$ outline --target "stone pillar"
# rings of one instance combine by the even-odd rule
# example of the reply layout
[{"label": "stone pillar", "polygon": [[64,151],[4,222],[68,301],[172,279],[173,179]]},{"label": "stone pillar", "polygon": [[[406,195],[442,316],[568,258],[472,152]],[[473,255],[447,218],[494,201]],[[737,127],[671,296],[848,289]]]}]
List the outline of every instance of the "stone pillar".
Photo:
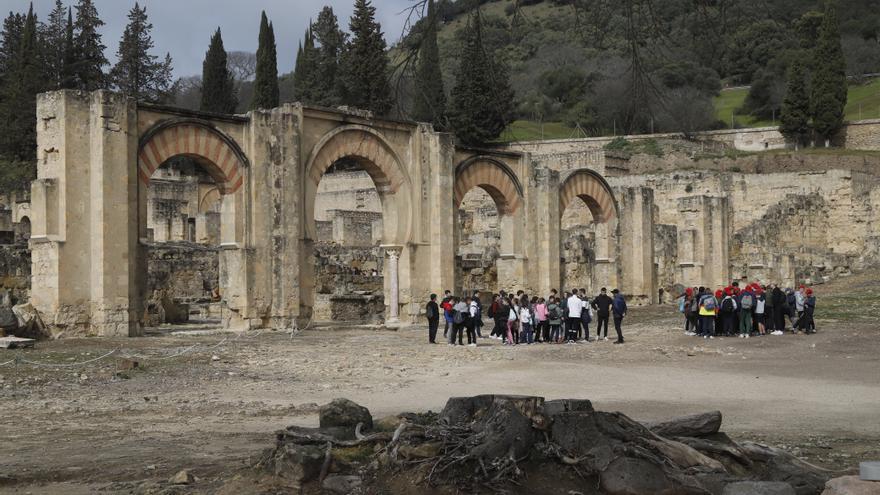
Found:
[{"label": "stone pillar", "polygon": [[678,233],[679,282],[687,286],[706,286],[714,289],[725,286],[729,283],[730,270],[729,263],[729,200],[725,197],[691,196],[678,199],[678,210],[679,214]]},{"label": "stone pillar", "polygon": [[387,323],[391,325],[400,323],[400,305],[399,266],[400,258],[403,248],[400,246],[382,246],[388,259],[386,267],[386,291],[389,299],[388,308],[389,306]]},{"label": "stone pillar", "polygon": [[32,302],[52,331],[65,331],[73,335],[135,336],[140,332],[138,321],[140,298],[137,282],[139,255],[137,236],[136,109],[133,101],[120,95],[104,91],[88,94],[72,91],[59,91],[38,95],[37,103],[38,178],[32,185]]},{"label": "stone pillar", "polygon": [[633,187],[620,190],[616,193],[618,199],[620,212],[620,237],[619,262],[621,277],[621,291],[636,303],[650,304],[655,300],[654,251],[653,190],[645,187]]},{"label": "stone pillar", "polygon": [[422,198],[431,206],[424,219],[430,227],[430,256],[426,259],[422,259],[423,263],[427,262],[430,272],[428,287],[439,293],[443,290],[453,290],[455,283],[455,270],[456,244],[454,234],[457,230],[455,224],[458,215],[453,212],[457,205],[453,205],[454,189],[454,143],[451,135],[441,134],[426,136],[428,141],[427,166],[428,173]]},{"label": "stone pillar", "polygon": [[537,279],[537,290],[539,294],[548,294],[551,289],[562,290],[559,286],[561,279],[561,265],[560,261],[561,251],[561,217],[563,212],[559,211],[559,172],[545,168],[540,168],[535,171],[537,186],[537,223],[536,227],[537,255],[537,271],[535,275]]}]

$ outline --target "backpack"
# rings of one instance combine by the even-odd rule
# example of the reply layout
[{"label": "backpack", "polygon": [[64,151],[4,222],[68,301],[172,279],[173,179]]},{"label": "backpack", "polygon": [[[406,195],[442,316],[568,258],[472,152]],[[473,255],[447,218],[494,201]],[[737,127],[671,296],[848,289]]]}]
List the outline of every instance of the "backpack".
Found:
[{"label": "backpack", "polygon": [[453,317],[453,323],[456,324],[460,324],[464,323],[465,315],[464,317],[464,312],[459,311],[455,311]]},{"label": "backpack", "polygon": [[754,302],[754,297],[750,294],[747,293],[742,296],[742,298],[740,302],[741,308],[745,310],[749,310],[753,308]]},{"label": "backpack", "polygon": [[426,315],[428,319],[433,319],[438,318],[439,314],[436,314],[435,306],[431,304],[428,304],[427,307],[426,311]]},{"label": "backpack", "polygon": [[733,302],[732,298],[728,296],[722,301],[721,308],[721,312],[724,313],[732,313],[733,311]]},{"label": "backpack", "polygon": [[714,311],[716,308],[716,301],[714,297],[706,297],[704,300],[703,307],[708,311]]},{"label": "backpack", "polygon": [[560,320],[562,315],[561,314],[561,310],[559,306],[555,305],[549,312],[549,316],[551,320]]},{"label": "backpack", "polygon": [[476,304],[476,309],[474,317],[474,319],[478,319],[477,320],[481,319],[482,315],[482,309],[480,304]]},{"label": "backpack", "polygon": [[684,297],[683,296],[680,300],[679,305],[679,312],[681,313],[685,313],[685,306],[686,301]]},{"label": "backpack", "polygon": [[582,316],[581,320],[588,324],[592,322],[592,308],[588,305],[583,308]]}]

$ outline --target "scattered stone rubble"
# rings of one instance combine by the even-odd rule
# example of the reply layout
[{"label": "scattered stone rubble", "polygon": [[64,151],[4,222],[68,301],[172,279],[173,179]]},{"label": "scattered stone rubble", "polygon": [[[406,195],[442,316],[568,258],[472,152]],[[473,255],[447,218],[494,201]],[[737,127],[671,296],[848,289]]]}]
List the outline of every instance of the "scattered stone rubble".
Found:
[{"label": "scattered stone rubble", "polygon": [[[589,400],[550,400],[527,396],[486,395],[450,398],[440,415],[407,413],[374,421],[367,409],[343,398],[320,408],[320,428],[290,427],[278,432],[275,448],[266,451],[256,466],[304,493],[320,490],[324,493],[539,493],[635,495],[680,494],[743,495],[747,494],[820,495],[834,473],[799,459],[780,449],[752,442],[736,442],[720,431],[723,416],[717,411],[653,423],[639,423],[622,414],[596,411]],[[825,493],[840,494],[863,492],[834,491],[845,482],[837,482]]]}]

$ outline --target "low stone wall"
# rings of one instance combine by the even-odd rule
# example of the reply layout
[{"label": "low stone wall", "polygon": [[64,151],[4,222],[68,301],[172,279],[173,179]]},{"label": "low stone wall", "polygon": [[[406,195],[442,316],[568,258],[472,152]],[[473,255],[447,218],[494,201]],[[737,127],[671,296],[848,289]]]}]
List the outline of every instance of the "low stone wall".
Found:
[{"label": "low stone wall", "polygon": [[18,244],[0,246],[0,290],[5,290],[9,292],[13,299],[13,303],[17,304],[27,301],[30,295],[31,279],[31,254],[27,244]]},{"label": "low stone wall", "polygon": [[[211,319],[218,316],[219,308],[211,308],[214,302],[213,291],[219,288],[219,249],[186,242],[170,242],[168,243],[152,243],[145,246],[147,263],[147,286],[145,308],[148,325],[161,323],[186,321],[191,311],[194,319]],[[185,311],[187,318],[182,314],[171,314]]]}]

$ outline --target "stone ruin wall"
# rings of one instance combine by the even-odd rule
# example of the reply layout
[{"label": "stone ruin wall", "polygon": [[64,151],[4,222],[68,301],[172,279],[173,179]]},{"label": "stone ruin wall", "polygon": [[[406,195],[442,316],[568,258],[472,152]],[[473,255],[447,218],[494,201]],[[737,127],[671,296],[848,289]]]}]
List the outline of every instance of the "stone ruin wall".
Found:
[{"label": "stone ruin wall", "polygon": [[164,323],[175,323],[221,321],[222,310],[215,300],[214,293],[219,287],[220,268],[219,263],[219,248],[187,242],[164,242],[160,243],[148,243],[142,248],[146,250],[147,268],[147,275],[144,307],[147,326],[154,326]]}]

